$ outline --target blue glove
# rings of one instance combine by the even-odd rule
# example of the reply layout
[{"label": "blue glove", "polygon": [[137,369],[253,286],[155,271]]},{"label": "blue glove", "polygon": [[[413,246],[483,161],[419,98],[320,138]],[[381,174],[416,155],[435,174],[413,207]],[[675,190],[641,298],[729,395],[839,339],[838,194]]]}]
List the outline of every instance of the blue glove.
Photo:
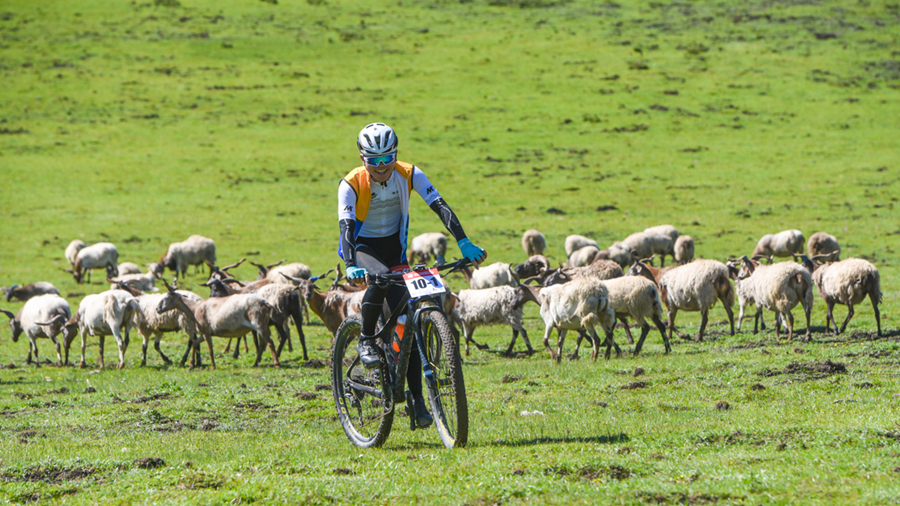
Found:
[{"label": "blue glove", "polygon": [[352,283],[356,280],[364,279],[367,274],[366,268],[363,268],[354,266],[352,267],[347,267],[347,277]]},{"label": "blue glove", "polygon": [[486,251],[472,244],[468,238],[466,238],[458,242],[458,246],[463,256],[467,259],[473,262],[481,262],[486,255]]}]

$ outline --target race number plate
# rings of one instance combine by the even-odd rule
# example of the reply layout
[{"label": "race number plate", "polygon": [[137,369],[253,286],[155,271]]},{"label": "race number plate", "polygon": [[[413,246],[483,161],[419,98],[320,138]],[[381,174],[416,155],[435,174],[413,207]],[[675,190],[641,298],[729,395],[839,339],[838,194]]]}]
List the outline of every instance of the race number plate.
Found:
[{"label": "race number plate", "polygon": [[437,269],[434,268],[426,270],[406,272],[403,277],[412,298],[429,295],[445,293],[445,288]]}]

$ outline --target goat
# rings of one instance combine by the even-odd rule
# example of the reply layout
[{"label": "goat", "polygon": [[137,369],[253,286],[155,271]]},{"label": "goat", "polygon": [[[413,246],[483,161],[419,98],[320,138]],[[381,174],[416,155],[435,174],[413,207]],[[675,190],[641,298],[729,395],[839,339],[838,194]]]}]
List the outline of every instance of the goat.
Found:
[{"label": "goat", "polygon": [[264,266],[253,262],[248,262],[259,270],[257,281],[265,279],[272,283],[290,284],[291,282],[284,278],[282,274],[297,278],[308,279],[311,277],[311,269],[307,265],[298,262],[282,265],[284,259],[276,263]]},{"label": "goat", "polygon": [[118,276],[118,253],[115,245],[107,242],[102,242],[80,249],[77,254],[72,269],[65,271],[71,273],[78,284],[82,284],[86,272],[90,283],[90,271],[96,269],[105,268],[107,273],[107,277]]},{"label": "goat", "polygon": [[526,254],[530,257],[537,255],[543,255],[546,248],[546,241],[544,235],[539,231],[535,229],[529,229],[524,232],[522,238],[522,247]]},{"label": "goat", "polygon": [[718,300],[722,301],[729,319],[732,337],[734,333],[734,320],[733,316],[734,290],[730,282],[729,269],[719,261],[701,259],[685,265],[674,267],[663,274],[659,282],[660,292],[664,295],[668,312],[668,331],[670,341],[674,330],[674,323],[678,310],[701,311],[701,325],[696,340],[701,341],[708,322],[708,313]]},{"label": "goat", "polygon": [[[263,348],[268,345],[276,368],[280,366],[275,348],[270,336],[268,323],[273,307],[263,298],[256,294],[237,294],[224,297],[216,297],[197,302],[185,298],[164,280],[168,291],[156,307],[158,313],[174,310],[182,312],[196,327],[197,331],[207,343],[211,362],[211,367],[215,370],[215,364],[212,340],[212,336],[232,338],[241,337],[254,330],[258,335],[257,355],[254,367],[258,366],[261,359]],[[201,339],[195,339],[191,344],[196,350]]]},{"label": "goat", "polygon": [[513,336],[505,355],[511,355],[517,336],[521,333],[527,347],[529,356],[534,352],[523,324],[523,307],[529,301],[541,304],[536,289],[525,285],[520,285],[516,287],[502,286],[478,290],[460,290],[456,296],[459,300],[454,309],[465,336],[466,355],[469,356],[470,342],[480,349],[488,348],[474,341],[473,336],[475,329],[481,326],[504,324],[510,325],[513,331]]},{"label": "goat", "polygon": [[[176,311],[159,313],[155,309],[165,294],[146,294],[125,282],[118,282],[114,284],[118,289],[126,291],[132,295],[138,303],[141,311],[141,317],[135,317],[135,324],[142,339],[142,354],[141,367],[146,366],[148,344],[150,336],[154,336],[154,347],[166,365],[172,364],[171,360],[163,353],[160,347],[160,341],[164,333],[173,332],[180,330],[184,331],[189,337],[189,343],[193,341],[196,335],[196,330],[190,320],[184,315]],[[178,290],[179,294],[188,299],[199,302],[204,299],[195,293],[184,290]]]},{"label": "goat", "polygon": [[[17,342],[23,331],[29,340],[29,350],[26,363],[32,363],[32,353],[34,356],[34,363],[39,367],[38,351],[36,339],[41,338],[48,338],[53,342],[56,348],[59,365],[68,364],[69,345],[74,335],[74,326],[69,322],[71,315],[69,304],[57,294],[44,294],[29,299],[16,316],[10,311],[0,309],[0,311],[10,318],[9,324],[12,331],[12,342]],[[61,346],[56,337],[63,331],[63,347],[65,351],[65,359],[63,360]]]},{"label": "goat", "polygon": [[47,294],[51,294],[60,295],[59,291],[55,286],[48,282],[36,282],[25,285],[14,285],[8,288],[2,288],[6,295],[6,301],[9,302],[14,299],[22,302],[26,302],[30,299],[37,296]]},{"label": "goat", "polygon": [[769,234],[762,237],[753,251],[752,256],[755,257],[760,255],[768,257],[791,257],[792,253],[802,254],[805,240],[801,231],[793,229],[783,231],[776,234]]},{"label": "goat", "polygon": [[[590,335],[593,348],[591,359],[596,360],[600,342],[594,327],[599,323],[606,333],[606,359],[610,357],[611,347],[615,346],[618,357],[621,351],[612,336],[612,329],[615,324],[615,313],[608,306],[608,291],[603,281],[592,278],[580,278],[564,284],[555,285],[542,289],[540,293],[541,303],[540,313],[545,323],[543,343],[554,360],[559,363],[561,359],[564,340],[567,331],[585,328]],[[556,352],[550,347],[549,338],[554,328],[559,334]]]},{"label": "goat", "polygon": [[135,325],[135,321],[144,318],[140,306],[134,297],[126,291],[115,289],[84,297],[80,303],[77,313],[69,323],[77,322],[81,339],[81,354],[80,367],[86,366],[85,354],[87,335],[99,338],[99,358],[100,368],[104,368],[104,345],[106,336],[111,335],[116,339],[119,357],[117,368],[122,369],[125,365],[124,357],[129,341],[129,332]]}]

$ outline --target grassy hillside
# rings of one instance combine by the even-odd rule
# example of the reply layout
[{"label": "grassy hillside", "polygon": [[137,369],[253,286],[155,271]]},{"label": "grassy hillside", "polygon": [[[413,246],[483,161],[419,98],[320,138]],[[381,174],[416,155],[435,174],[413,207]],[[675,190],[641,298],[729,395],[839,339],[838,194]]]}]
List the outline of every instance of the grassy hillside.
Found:
[{"label": "grassy hillside", "polygon": [[[563,240],[572,232],[591,236],[604,246],[646,227],[669,222],[696,239],[698,256],[719,259],[749,253],[761,235],[789,228],[836,234],[847,256],[866,257],[881,270],[885,339],[875,339],[871,306],[858,307],[847,336],[823,335],[824,303],[815,302],[812,344],[776,342],[772,333],[727,335],[722,308],[714,309],[711,343],[678,343],[670,357],[651,333],[642,358],[551,365],[545,352],[516,361],[481,352],[469,358],[465,372],[474,407],[472,449],[445,452],[432,432],[410,434],[398,423],[386,450],[358,452],[345,441],[326,390],[308,399],[329,378],[325,369],[302,368],[294,353],[281,370],[249,368],[252,358],[221,358],[218,372],[135,367],[140,350],[132,338],[126,371],[23,366],[26,343],[10,343],[8,329],[0,332],[0,381],[0,431],[0,496],[12,502],[208,502],[406,503],[419,500],[451,504],[618,502],[628,504],[883,503],[897,501],[896,391],[898,283],[897,134],[900,123],[900,8],[895,1],[664,2],[507,0],[407,1],[379,5],[336,0],[218,2],[185,0],[60,2],[44,1],[0,4],[0,170],[5,186],[0,203],[0,285],[52,281],[73,305],[105,284],[77,285],[65,272],[64,247],[73,239],[115,242],[122,260],[142,264],[159,259],[168,244],[196,233],[215,239],[221,265],[246,257],[258,261],[302,261],[321,273],[336,264],[335,197],[338,179],[359,163],[353,140],[365,123],[384,120],[398,131],[401,158],[423,167],[491,261],[522,262],[519,238],[528,227],[544,231],[553,261],[564,261]],[[417,200],[410,233],[441,230],[440,222]],[[308,327],[314,359],[327,359],[330,339],[322,325]],[[506,328],[478,331],[496,349],[506,346]],[[533,343],[539,344],[542,324],[533,305],[527,313]],[[147,471],[134,462],[141,457],[163,457],[167,466]],[[699,316],[680,313],[682,330],[695,333]],[[163,344],[167,355],[180,355],[180,336]],[[50,343],[40,342],[41,357],[52,357]],[[255,277],[252,267],[240,267],[239,277]],[[192,274],[183,284],[193,287],[204,277]]]}]

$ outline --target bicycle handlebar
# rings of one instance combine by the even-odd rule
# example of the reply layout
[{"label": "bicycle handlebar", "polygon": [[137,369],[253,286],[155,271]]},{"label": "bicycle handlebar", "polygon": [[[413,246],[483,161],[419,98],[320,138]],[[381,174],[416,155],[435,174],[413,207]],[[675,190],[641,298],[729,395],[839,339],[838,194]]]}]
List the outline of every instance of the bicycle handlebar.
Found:
[{"label": "bicycle handlebar", "polygon": [[[372,274],[368,275],[368,285],[396,283],[403,279],[404,273],[394,273],[390,274]],[[435,267],[439,271],[450,270],[451,273],[462,269],[473,263],[469,260],[464,258],[454,262],[448,263]],[[431,269],[426,267],[425,269],[410,269],[413,270],[427,270]]]}]

